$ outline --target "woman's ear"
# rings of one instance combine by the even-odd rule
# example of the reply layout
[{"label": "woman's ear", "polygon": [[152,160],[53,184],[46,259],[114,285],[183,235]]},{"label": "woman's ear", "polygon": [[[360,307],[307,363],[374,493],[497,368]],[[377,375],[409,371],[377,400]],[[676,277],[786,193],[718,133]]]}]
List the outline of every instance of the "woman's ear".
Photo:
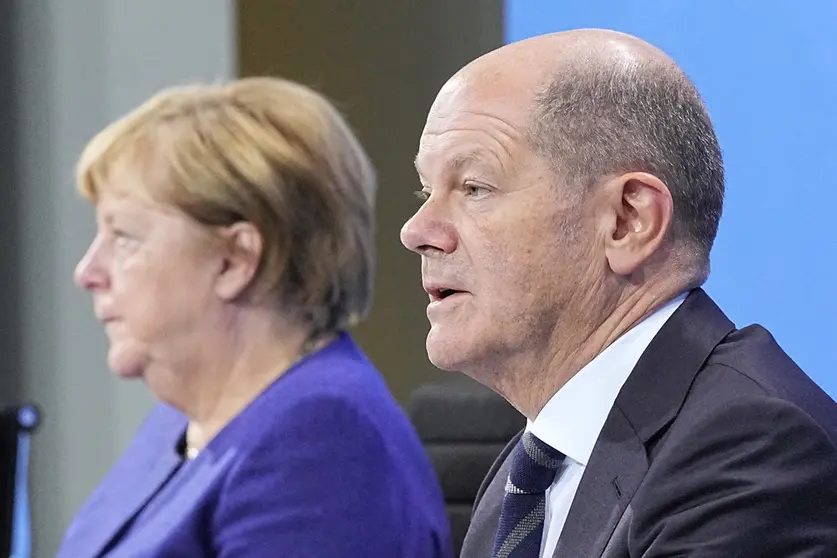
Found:
[{"label": "woman's ear", "polygon": [[219,231],[223,241],[223,262],[216,281],[215,290],[217,295],[224,300],[230,301],[240,297],[252,284],[260,265],[263,253],[263,239],[261,234],[255,226],[248,222],[239,222],[223,228]]},{"label": "woman's ear", "polygon": [[605,252],[608,263],[614,273],[624,276],[629,276],[642,266],[646,261],[662,244],[671,226],[673,214],[673,202],[670,191],[660,179],[648,173],[635,172],[622,175],[606,184],[608,209],[611,219],[612,227],[605,241]]}]

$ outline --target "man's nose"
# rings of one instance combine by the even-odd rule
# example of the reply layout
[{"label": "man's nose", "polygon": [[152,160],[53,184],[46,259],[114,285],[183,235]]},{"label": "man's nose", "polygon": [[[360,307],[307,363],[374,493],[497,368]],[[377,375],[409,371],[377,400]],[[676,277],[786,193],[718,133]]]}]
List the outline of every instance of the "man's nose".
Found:
[{"label": "man's nose", "polygon": [[422,255],[428,255],[435,252],[444,253],[451,253],[456,249],[457,243],[456,231],[452,222],[443,216],[441,210],[435,204],[434,200],[428,200],[419,209],[402,227],[400,236],[402,244],[408,249]]}]

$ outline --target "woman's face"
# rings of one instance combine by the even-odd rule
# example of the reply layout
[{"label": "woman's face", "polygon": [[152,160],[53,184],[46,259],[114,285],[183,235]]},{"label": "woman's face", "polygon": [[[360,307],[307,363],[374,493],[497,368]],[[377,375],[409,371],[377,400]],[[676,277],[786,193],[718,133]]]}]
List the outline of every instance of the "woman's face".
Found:
[{"label": "woman's face", "polygon": [[[215,292],[216,283],[223,261],[210,239],[206,229],[173,208],[144,201],[136,197],[104,190],[96,205],[98,232],[75,272],[75,282],[92,294],[95,314],[104,324],[110,344],[108,358],[109,367],[120,377],[147,377],[156,370],[172,370],[189,365],[200,353],[207,329],[214,325],[211,313],[217,309],[220,302]],[[113,177],[124,181],[133,179],[129,176]],[[133,191],[130,187],[119,190]]]}]

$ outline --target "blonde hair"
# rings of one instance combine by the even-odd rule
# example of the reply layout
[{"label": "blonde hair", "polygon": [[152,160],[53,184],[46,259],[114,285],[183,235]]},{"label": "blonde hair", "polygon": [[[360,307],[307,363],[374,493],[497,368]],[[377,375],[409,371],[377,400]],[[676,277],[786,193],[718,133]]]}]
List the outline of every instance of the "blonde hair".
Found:
[{"label": "blonde hair", "polygon": [[122,187],[108,182],[109,169],[118,161],[129,161],[138,174],[162,167],[166,172],[164,181],[143,176],[142,191],[128,193],[174,206],[198,222],[211,226],[222,226],[244,221],[252,223],[263,235],[263,255],[256,281],[260,293],[269,295],[286,309],[301,313],[317,333],[341,330],[367,314],[371,301],[375,259],[375,173],[366,153],[339,112],[321,95],[304,86],[281,78],[245,78],[226,84],[167,88],[96,135],[83,151],[76,170],[79,191],[95,205],[102,191]]}]

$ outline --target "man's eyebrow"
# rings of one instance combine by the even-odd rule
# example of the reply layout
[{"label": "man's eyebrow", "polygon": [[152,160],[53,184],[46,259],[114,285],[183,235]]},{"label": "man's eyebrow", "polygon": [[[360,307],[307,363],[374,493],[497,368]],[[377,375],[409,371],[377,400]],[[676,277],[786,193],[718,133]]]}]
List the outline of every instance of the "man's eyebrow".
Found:
[{"label": "man's eyebrow", "polygon": [[[450,172],[455,172],[470,164],[485,164],[487,161],[486,157],[481,150],[473,150],[454,155],[453,157],[445,161],[445,169]],[[422,173],[419,164],[419,158],[417,154],[414,160],[414,166],[417,172],[421,175]]]},{"label": "man's eyebrow", "polygon": [[475,150],[460,154],[455,156],[447,162],[446,166],[453,171],[457,171],[470,164],[484,164],[486,161],[485,156],[479,151]]}]

